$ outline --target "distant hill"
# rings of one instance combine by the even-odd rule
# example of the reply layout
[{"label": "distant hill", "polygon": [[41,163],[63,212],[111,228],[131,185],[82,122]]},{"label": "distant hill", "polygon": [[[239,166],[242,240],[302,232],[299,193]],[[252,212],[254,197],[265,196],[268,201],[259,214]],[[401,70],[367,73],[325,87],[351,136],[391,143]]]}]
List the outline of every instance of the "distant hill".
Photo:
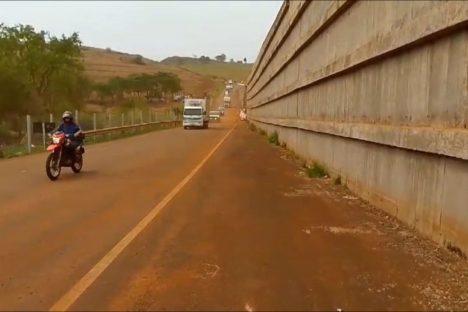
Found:
[{"label": "distant hill", "polygon": [[132,74],[166,72],[177,74],[181,80],[184,92],[196,96],[202,96],[206,93],[211,94],[218,91],[221,80],[203,74],[196,71],[191,71],[181,67],[168,64],[164,64],[135,54],[130,54],[106,49],[102,49],[90,47],[82,47],[82,53],[87,76],[94,82],[103,82],[108,80],[113,77],[124,77]]},{"label": "distant hill", "polygon": [[213,78],[221,78],[225,80],[246,81],[253,64],[249,64],[225,62],[219,62],[215,60],[209,60],[197,58],[174,56],[165,59],[159,63],[161,64],[175,66],[187,69],[193,72],[212,77]]}]

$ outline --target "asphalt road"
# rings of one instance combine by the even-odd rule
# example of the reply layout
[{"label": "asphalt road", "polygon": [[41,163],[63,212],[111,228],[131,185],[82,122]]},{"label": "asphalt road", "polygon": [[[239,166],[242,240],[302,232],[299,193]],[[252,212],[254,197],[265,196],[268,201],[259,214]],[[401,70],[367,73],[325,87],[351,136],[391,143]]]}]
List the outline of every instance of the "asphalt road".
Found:
[{"label": "asphalt road", "polygon": [[[263,137],[248,130],[245,124],[237,120],[237,109],[232,109],[228,117],[206,130],[169,129],[87,147],[83,173],[76,175],[66,169],[58,181],[50,183],[44,172],[45,154],[0,161],[0,310],[46,310],[57,305],[75,310],[262,310],[364,309],[369,310],[395,309],[468,308],[466,262],[421,238],[409,229],[355,198],[343,186],[335,186],[328,181],[306,179],[296,162],[286,159],[284,151],[269,145]],[[141,220],[157,210],[157,212],[113,258],[111,251],[141,224]]]}]

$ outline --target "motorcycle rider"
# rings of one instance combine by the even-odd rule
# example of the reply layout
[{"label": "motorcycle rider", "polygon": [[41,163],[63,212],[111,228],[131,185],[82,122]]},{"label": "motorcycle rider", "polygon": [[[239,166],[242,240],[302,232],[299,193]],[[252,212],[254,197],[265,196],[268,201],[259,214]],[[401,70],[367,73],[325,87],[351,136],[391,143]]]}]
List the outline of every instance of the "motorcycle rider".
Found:
[{"label": "motorcycle rider", "polygon": [[66,138],[70,140],[67,146],[68,148],[73,149],[76,155],[81,155],[83,151],[82,146],[84,137],[84,133],[80,128],[78,124],[75,123],[72,113],[69,111],[65,111],[62,116],[63,123],[59,125],[59,127],[55,129],[52,133],[59,132],[63,132]]}]

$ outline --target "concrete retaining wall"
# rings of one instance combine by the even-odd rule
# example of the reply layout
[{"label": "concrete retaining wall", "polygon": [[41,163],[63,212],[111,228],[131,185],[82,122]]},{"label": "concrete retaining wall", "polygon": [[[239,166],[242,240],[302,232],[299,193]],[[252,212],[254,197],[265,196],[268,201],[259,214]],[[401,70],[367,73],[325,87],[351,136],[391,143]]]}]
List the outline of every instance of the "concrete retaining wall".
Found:
[{"label": "concrete retaining wall", "polygon": [[441,243],[468,252],[468,1],[292,1],[284,3],[276,20],[265,41],[248,81],[247,102],[249,119],[268,131],[277,131],[281,140],[306,159],[324,164],[334,175],[340,175],[350,188],[371,202],[418,229],[423,233]]}]

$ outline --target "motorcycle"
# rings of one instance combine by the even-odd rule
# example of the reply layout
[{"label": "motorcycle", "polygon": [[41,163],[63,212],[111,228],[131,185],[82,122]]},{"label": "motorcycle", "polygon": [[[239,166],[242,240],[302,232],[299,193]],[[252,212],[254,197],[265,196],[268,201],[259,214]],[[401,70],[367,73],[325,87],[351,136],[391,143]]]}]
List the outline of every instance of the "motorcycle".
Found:
[{"label": "motorcycle", "polygon": [[[70,148],[71,139],[70,141],[69,137],[62,132],[57,132],[51,135],[51,144],[47,147],[47,151],[51,153],[47,156],[46,165],[46,173],[49,179],[53,181],[57,179],[60,175],[62,167],[70,167],[74,173],[79,173],[83,166],[83,159],[82,154],[84,154],[84,150],[83,146],[79,145],[79,152],[75,152],[75,148]],[[83,134],[80,135],[84,138]]]}]

